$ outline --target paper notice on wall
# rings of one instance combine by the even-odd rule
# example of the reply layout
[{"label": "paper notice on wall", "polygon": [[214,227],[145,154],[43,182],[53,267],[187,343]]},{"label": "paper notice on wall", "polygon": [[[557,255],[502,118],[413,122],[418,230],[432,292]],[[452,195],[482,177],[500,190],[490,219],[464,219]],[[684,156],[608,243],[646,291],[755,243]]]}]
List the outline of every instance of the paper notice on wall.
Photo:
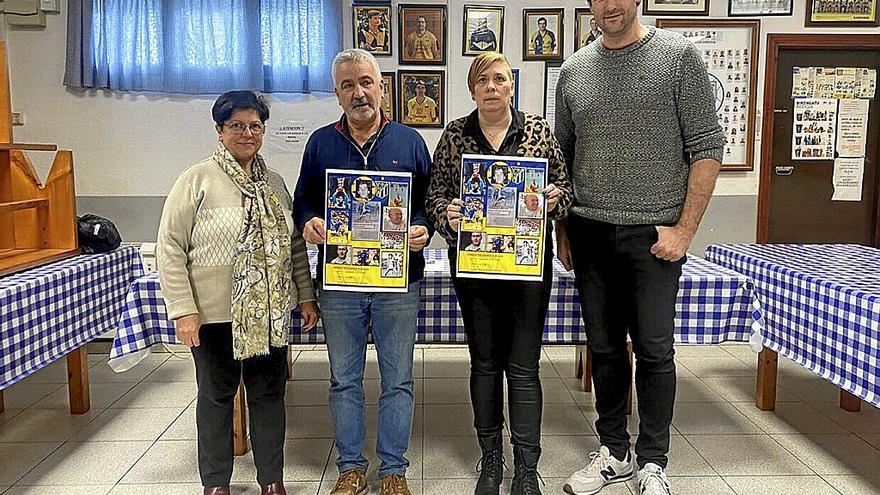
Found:
[{"label": "paper notice on wall", "polygon": [[864,157],[857,158],[837,158],[834,163],[833,178],[833,191],[832,201],[861,201],[862,197],[864,166]]},{"label": "paper notice on wall", "polygon": [[837,100],[831,99],[796,99],[794,107],[794,119],[792,133],[792,152],[791,159],[796,160],[828,160],[833,158],[837,107]]},{"label": "paper notice on wall", "polygon": [[857,87],[855,96],[858,98],[874,99],[876,88],[877,72],[875,69],[860,68],[857,72]]},{"label": "paper notice on wall", "polygon": [[555,102],[557,82],[561,71],[561,67],[547,67],[546,70],[545,89],[544,102],[544,116],[552,129],[555,129],[555,124],[556,102]]},{"label": "paper notice on wall", "polygon": [[315,123],[309,120],[277,119],[269,120],[266,131],[267,133],[265,146],[270,153],[283,154],[300,154],[304,151],[305,145],[309,136],[315,129]]},{"label": "paper notice on wall", "polygon": [[813,87],[815,75],[817,68],[813,67],[793,67],[792,98],[809,98],[814,96],[814,92]]},{"label": "paper notice on wall", "polygon": [[855,98],[857,68],[848,67],[837,67],[835,76],[833,97],[841,99],[850,99]]},{"label": "paper notice on wall", "polygon": [[845,157],[861,157],[865,156],[869,106],[870,100],[864,99],[853,99],[849,100],[840,100],[838,109],[837,136],[836,146],[838,156]]}]

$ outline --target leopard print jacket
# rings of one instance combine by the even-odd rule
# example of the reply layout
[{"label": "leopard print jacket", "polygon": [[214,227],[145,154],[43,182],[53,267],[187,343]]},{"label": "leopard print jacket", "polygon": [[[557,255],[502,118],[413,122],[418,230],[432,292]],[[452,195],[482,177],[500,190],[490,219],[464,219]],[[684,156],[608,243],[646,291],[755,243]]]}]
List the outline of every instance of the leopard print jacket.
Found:
[{"label": "leopard print jacket", "polygon": [[[460,197],[461,166],[463,154],[481,154],[481,150],[474,137],[463,135],[467,116],[451,121],[444,130],[433,156],[429,187],[426,199],[426,210],[429,218],[437,230],[447,241],[451,247],[457,243],[457,232],[450,228],[445,209],[452,199]],[[547,121],[542,117],[524,112],[524,129],[523,136],[515,155],[543,158],[548,158],[548,182],[553,184],[563,192],[556,208],[548,214],[550,219],[563,219],[569,214],[573,201],[572,185],[569,180],[562,151]]]}]

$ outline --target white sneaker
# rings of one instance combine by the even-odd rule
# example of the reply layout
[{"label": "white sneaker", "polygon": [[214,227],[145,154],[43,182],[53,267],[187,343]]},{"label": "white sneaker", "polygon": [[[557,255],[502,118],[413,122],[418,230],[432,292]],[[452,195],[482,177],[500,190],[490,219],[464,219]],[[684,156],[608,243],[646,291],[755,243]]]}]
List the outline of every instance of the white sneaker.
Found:
[{"label": "white sneaker", "polygon": [[639,489],[639,495],[671,495],[671,488],[663,469],[654,463],[647,463],[642,469],[638,471]]},{"label": "white sneaker", "polygon": [[635,465],[628,451],[625,460],[619,460],[612,456],[607,447],[601,446],[598,452],[590,453],[591,462],[584,468],[570,476],[563,488],[564,493],[571,495],[591,495],[597,493],[606,485],[626,481],[632,478],[635,471]]}]

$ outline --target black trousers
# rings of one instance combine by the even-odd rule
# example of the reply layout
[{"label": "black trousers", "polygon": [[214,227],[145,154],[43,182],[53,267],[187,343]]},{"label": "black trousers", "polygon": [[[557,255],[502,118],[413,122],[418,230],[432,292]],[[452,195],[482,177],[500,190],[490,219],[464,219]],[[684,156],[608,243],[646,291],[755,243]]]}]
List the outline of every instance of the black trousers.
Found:
[{"label": "black trousers", "polygon": [[203,324],[199,331],[200,345],[191,349],[195,364],[198,390],[196,412],[199,469],[203,486],[229,486],[232,473],[234,456],[232,431],[233,401],[240,382],[244,382],[250,421],[250,435],[258,483],[265,485],[283,480],[285,425],[285,409],[284,398],[288,376],[287,359],[287,348],[270,348],[270,355],[252,357],[242,361],[233,359],[231,323]]},{"label": "black trousers", "polygon": [[[552,253],[549,248],[545,257],[543,281],[535,282],[461,278],[453,276],[453,284],[461,310],[467,336],[470,356],[470,389],[477,437],[485,438],[501,434],[504,421],[503,378],[507,376],[511,438],[512,444],[528,452],[540,453],[540,431],[543,401],[539,370],[539,363],[544,325],[552,286]],[[453,274],[455,274],[455,252],[451,248],[449,255]]]},{"label": "black trousers", "polygon": [[638,465],[642,468],[648,461],[665,468],[667,464],[676,386],[674,355],[674,326],[675,304],[684,258],[676,262],[664,261],[651,254],[650,249],[659,236],[654,225],[615,225],[591,221],[572,215],[567,222],[575,273],[592,361],[592,369],[598,417],[596,425],[601,444],[607,446],[616,458],[623,458],[631,445],[627,428],[626,403],[632,375],[627,353],[627,331],[630,336],[636,358],[636,388],[640,418],[639,433],[635,448]]}]

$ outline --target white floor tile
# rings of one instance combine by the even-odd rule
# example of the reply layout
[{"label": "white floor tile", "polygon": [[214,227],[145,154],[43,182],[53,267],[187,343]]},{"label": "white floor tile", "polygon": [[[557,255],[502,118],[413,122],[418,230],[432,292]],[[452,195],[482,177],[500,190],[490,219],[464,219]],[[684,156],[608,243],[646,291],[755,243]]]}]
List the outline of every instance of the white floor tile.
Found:
[{"label": "white floor tile", "polygon": [[286,434],[287,438],[333,438],[333,421],[331,411],[329,406],[295,406],[286,408]]},{"label": "white floor tile", "polygon": [[592,426],[592,421],[588,419],[578,406],[574,404],[544,404],[541,428],[542,435],[589,435],[593,433]]},{"label": "white floor tile", "polygon": [[861,475],[876,474],[880,465],[880,452],[873,447],[854,435],[850,434],[829,435],[821,434],[812,435],[772,435],[774,439],[817,473],[821,475],[842,475],[857,474]]},{"label": "white floor tile", "polygon": [[843,495],[875,495],[880,493],[880,476],[869,476],[865,477],[859,476],[824,476],[824,479]]},{"label": "white floor tile", "polygon": [[424,407],[424,425],[425,437],[436,437],[461,436],[472,437],[474,434],[472,405],[468,404],[456,404],[452,405],[444,404],[426,404]]},{"label": "white floor tile", "polygon": [[678,377],[676,391],[676,402],[680,403],[691,402],[697,403],[712,402],[723,402],[726,400],[711,387],[698,378],[694,377]]},{"label": "white floor tile", "polygon": [[321,380],[328,381],[330,377],[330,369],[328,353],[325,351],[302,351],[297,358],[293,365],[293,380]]},{"label": "white floor tile", "polygon": [[66,385],[58,384],[30,383],[27,378],[3,390],[4,396],[4,405],[7,410],[26,409],[59,389],[67,390]]},{"label": "white floor tile", "polygon": [[880,450],[880,433],[859,433],[858,436],[876,448]]},{"label": "white floor tile", "polygon": [[745,377],[754,377],[756,373],[756,366],[749,366],[734,357],[686,357],[676,358],[676,362],[680,367],[684,367],[695,375],[701,378],[712,377],[730,377],[734,376]]},{"label": "white floor tile", "polygon": [[186,354],[182,357],[172,357],[164,362],[145,378],[145,382],[191,382],[195,380],[195,364],[190,354]]},{"label": "white floor tile", "polygon": [[[753,377],[706,377],[701,380],[710,387],[725,400],[731,402],[740,402],[754,404],[756,395],[756,379]],[[800,402],[801,400],[791,392],[781,386],[777,386],[777,392],[776,396],[777,402]]]},{"label": "white floor tile", "polygon": [[[0,485],[5,486],[14,484],[16,482],[30,470],[41,462],[60,446],[61,442],[49,442],[45,443],[16,443],[0,444],[0,460]],[[0,493],[4,493],[1,488]]]},{"label": "white floor tile", "polygon": [[566,436],[542,436],[542,454],[539,464],[539,471],[543,476],[551,478],[566,478],[589,462],[589,453],[599,449],[598,438],[591,435],[577,436],[570,435]]},{"label": "white floor tile", "polygon": [[[480,475],[475,471],[481,456],[479,445],[474,434],[470,436],[425,437],[423,445],[424,451],[423,477],[426,481],[425,487],[427,491],[428,484],[435,485],[435,479],[457,479],[464,478],[471,479],[470,491],[474,490],[472,482]],[[508,437],[504,439],[504,454],[507,465],[512,469],[512,451]],[[513,475],[507,469],[504,476]]]},{"label": "white floor tile", "polygon": [[774,440],[766,435],[684,435],[687,440],[719,475],[805,475],[814,474],[811,470]]},{"label": "white floor tile", "polygon": [[99,362],[90,368],[89,372],[91,384],[104,383],[129,382],[134,383],[140,382],[156,369],[160,365],[170,358],[168,353],[152,353],[144,358],[140,363],[124,372],[117,373],[108,365],[106,356]]},{"label": "white floor tile", "polygon": [[182,414],[179,409],[154,408],[150,409],[120,409],[112,408],[106,410],[98,416],[74,437],[73,441],[154,441]]},{"label": "white floor tile", "polygon": [[670,451],[668,455],[669,463],[667,467],[667,474],[686,477],[716,476],[716,472],[708,463],[693,447],[682,435],[671,435],[670,444]]},{"label": "white floor tile", "polygon": [[55,361],[24,379],[31,383],[50,384],[67,384],[67,376],[66,359],[62,358]]},{"label": "white floor tile", "polygon": [[714,345],[677,344],[674,346],[675,350],[676,359],[685,357],[702,358],[730,357],[732,355],[720,346]]},{"label": "white floor tile", "polygon": [[162,434],[159,440],[197,440],[196,420],[195,416],[196,410],[194,403],[180,414]]},{"label": "white floor tile", "polygon": [[104,410],[94,407],[86,413],[81,415],[73,415],[63,409],[28,409],[14,417],[0,428],[0,443],[5,442],[62,442],[67,440],[83,428]]},{"label": "white floor tile", "polygon": [[471,404],[469,384],[469,378],[428,378],[424,380],[425,400],[425,404]]},{"label": "white floor tile", "polygon": [[[136,385],[132,383],[118,382],[120,383],[100,383],[90,384],[90,401],[91,407],[105,408],[110,406]],[[68,389],[65,385],[32,406],[36,408],[52,408],[69,409],[69,393]]]},{"label": "white floor tile", "polygon": [[759,428],[735,407],[728,403],[678,403],[675,407],[673,424],[677,430],[683,434],[752,434],[762,432]]},{"label": "white floor tile", "polygon": [[862,404],[861,411],[857,412],[851,412],[841,409],[837,403],[819,403],[812,405],[815,409],[831,418],[849,431],[855,433],[880,433],[880,409],[867,404]]},{"label": "white floor tile", "polygon": [[22,479],[18,484],[27,485],[54,485],[115,484],[128,471],[150,446],[151,442],[67,442]]},{"label": "white floor tile", "polygon": [[196,398],[197,388],[195,382],[190,382],[141,382],[133,388],[111,406],[115,408],[178,408],[183,411]]},{"label": "white floor tile", "polygon": [[777,402],[775,411],[762,411],[753,404],[749,403],[737,403],[733,405],[767,434],[798,434],[821,433],[846,433],[845,429],[838,424],[805,403],[795,402]]},{"label": "white floor tile", "polygon": [[836,490],[819,476],[745,476],[741,477],[733,476],[725,476],[724,480],[731,486],[738,495],[763,495],[794,494],[827,495],[839,495]]},{"label": "white floor tile", "polygon": [[[66,495],[106,495],[113,487],[112,483],[104,485],[67,485],[57,491]],[[45,486],[32,486],[16,485],[9,489],[4,495],[42,495],[52,491]]]},{"label": "white floor tile", "polygon": [[[717,476],[668,476],[672,490],[675,495],[733,495],[735,493],[721,477]],[[630,485],[635,487],[634,493],[638,493],[637,482]],[[669,469],[668,473],[674,472]]]}]

